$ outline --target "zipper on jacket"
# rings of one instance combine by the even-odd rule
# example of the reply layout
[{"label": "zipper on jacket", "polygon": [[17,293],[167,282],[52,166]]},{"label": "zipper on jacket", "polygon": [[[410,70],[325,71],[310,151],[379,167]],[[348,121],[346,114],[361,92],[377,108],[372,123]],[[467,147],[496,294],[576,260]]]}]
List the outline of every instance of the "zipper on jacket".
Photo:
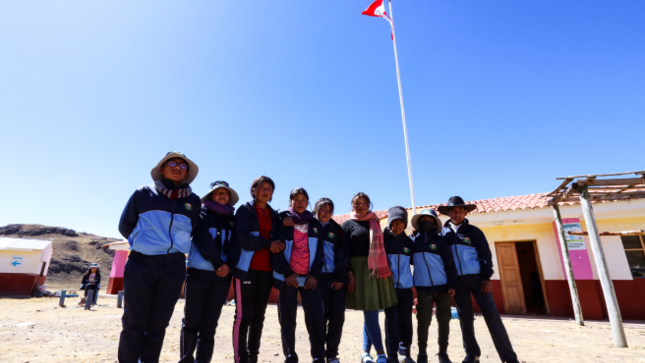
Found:
[{"label": "zipper on jacket", "polygon": [[174,203],[171,210],[171,218],[168,232],[171,243],[169,248],[167,251],[167,258],[169,255],[169,251],[173,248],[174,242],[172,238],[171,231],[174,219]]},{"label": "zipper on jacket", "polygon": [[[428,270],[428,272],[430,280],[431,286],[435,286],[432,278],[431,273],[430,266],[429,268],[428,262],[425,256],[425,253],[422,253],[422,256]],[[427,232],[425,238],[426,238],[426,242],[430,243],[427,240]]]},{"label": "zipper on jacket", "polygon": [[[327,265],[327,262],[325,252],[326,245],[325,242],[326,242],[324,238],[323,239],[323,255],[322,257],[323,261],[323,265],[324,273],[329,273],[329,269]],[[323,235],[327,235],[325,233],[325,228],[323,225],[322,229]]]},{"label": "zipper on jacket", "polygon": [[457,257],[457,261],[459,264],[459,266],[460,276],[463,276],[462,265],[460,257],[458,251],[457,245],[456,244],[452,246],[454,246],[454,250]]},{"label": "zipper on jacket", "polygon": [[400,253],[398,253],[397,256],[397,282],[396,287],[399,288],[400,284]]},{"label": "zipper on jacket", "polygon": [[[450,247],[454,246],[454,250],[455,254],[457,257],[457,261],[459,265],[459,268],[460,276],[463,276],[463,273],[461,260],[458,252],[457,245],[458,244],[454,244]],[[452,229],[450,226],[449,228],[458,240],[459,238],[457,234],[457,231]],[[456,229],[460,229],[462,227],[460,227]],[[463,221],[462,224],[463,226]]]}]

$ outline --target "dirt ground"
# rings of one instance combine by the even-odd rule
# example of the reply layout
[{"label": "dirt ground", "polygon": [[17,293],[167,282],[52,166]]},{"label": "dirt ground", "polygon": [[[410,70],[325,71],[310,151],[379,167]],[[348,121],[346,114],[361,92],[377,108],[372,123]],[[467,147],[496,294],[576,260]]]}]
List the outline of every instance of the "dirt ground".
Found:
[{"label": "dirt ground", "polygon": [[[66,308],[58,307],[58,298],[0,299],[0,362],[12,363],[37,362],[115,362],[121,323],[122,310],[116,307],[116,298],[99,298],[99,305],[88,311],[76,306],[79,298],[67,298]],[[536,321],[505,318],[504,322],[520,360],[530,363],[537,362],[645,362],[645,326],[626,327],[627,339],[630,347],[625,349],[614,348],[609,325],[588,323],[584,328],[567,321]],[[358,363],[362,339],[362,312],[347,311],[340,355],[341,362]],[[283,361],[276,305],[268,307],[262,343],[260,362],[277,362]],[[233,354],[231,346],[231,334],[234,312],[234,306],[224,306],[216,339],[216,346],[213,362],[233,362]],[[177,362],[179,357],[179,334],[184,304],[181,300],[177,305],[167,333],[161,357],[161,362]],[[479,341],[483,352],[481,362],[499,362],[483,319],[478,317],[475,323]],[[303,362],[309,361],[309,348],[302,310],[298,311],[297,341],[299,355]],[[464,355],[461,346],[461,335],[458,320],[452,320],[449,353],[455,362],[462,360]],[[436,327],[433,322],[430,331],[430,342],[437,342]],[[417,346],[415,341],[411,350],[416,358]]]}]

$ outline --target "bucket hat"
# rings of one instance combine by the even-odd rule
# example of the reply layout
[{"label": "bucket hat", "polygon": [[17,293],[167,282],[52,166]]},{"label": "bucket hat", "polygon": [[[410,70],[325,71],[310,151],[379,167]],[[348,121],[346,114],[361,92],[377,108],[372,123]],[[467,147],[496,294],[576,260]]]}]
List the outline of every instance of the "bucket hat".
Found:
[{"label": "bucket hat", "polygon": [[92,263],[90,267],[91,268],[99,268],[99,265],[96,263]]},{"label": "bucket hat", "polygon": [[413,216],[411,222],[412,226],[414,230],[419,231],[418,224],[419,219],[423,216],[430,216],[433,220],[434,218],[436,228],[440,230],[442,227],[442,223],[438,217],[435,211],[431,209],[424,209],[419,213]]},{"label": "bucket hat", "polygon": [[197,165],[193,161],[186,157],[183,153],[175,151],[171,151],[166,154],[156,166],[152,168],[151,172],[151,176],[154,182],[163,178],[160,169],[168,159],[179,158],[185,160],[189,166],[188,171],[186,177],[181,181],[186,184],[190,184],[194,180],[198,173],[199,169]]},{"label": "bucket hat", "polygon": [[451,196],[447,204],[447,205],[440,206],[436,209],[442,214],[447,215],[449,210],[456,207],[461,207],[465,209],[468,213],[471,212],[477,208],[475,204],[466,204],[462,198],[458,196]]},{"label": "bucket hat", "polygon": [[209,191],[207,192],[205,196],[201,198],[202,203],[211,199],[211,195],[215,190],[220,189],[225,189],[229,191],[230,195],[229,202],[226,204],[231,207],[232,207],[239,201],[239,197],[235,190],[231,188],[227,182],[219,180],[211,183]]}]

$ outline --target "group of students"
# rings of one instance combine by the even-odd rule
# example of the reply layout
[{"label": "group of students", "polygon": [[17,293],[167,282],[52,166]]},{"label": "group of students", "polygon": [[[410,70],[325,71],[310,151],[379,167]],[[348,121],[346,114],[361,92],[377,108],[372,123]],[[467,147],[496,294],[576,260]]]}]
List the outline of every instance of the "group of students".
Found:
[{"label": "group of students", "polygon": [[[119,230],[128,239],[131,250],[124,274],[125,305],[118,351],[119,362],[158,362],[166,329],[184,283],[186,300],[180,340],[180,362],[210,362],[213,353],[215,331],[232,282],[236,306],[232,341],[235,363],[257,363],[266,308],[273,287],[279,290],[278,312],[285,363],[297,363],[299,359],[295,349],[297,300],[300,295],[311,348],[310,352],[313,362],[339,363],[338,354],[346,308],[364,311],[362,363],[411,363],[413,288],[417,291],[418,351],[416,363],[428,362],[428,332],[435,303],[438,327],[439,363],[451,362],[447,353],[452,297],[458,310],[466,355],[464,363],[478,362],[481,352],[474,335],[472,294],[482,311],[502,362],[518,362],[493,300],[489,278],[493,273],[490,248],[483,233],[464,218],[474,207],[453,196],[447,204],[438,209],[452,218],[443,226],[434,211],[428,210],[412,217],[413,234],[405,234],[408,221],[407,211],[402,207],[389,208],[388,226],[383,231],[367,194],[358,193],[352,197],[350,219],[340,225],[332,219],[334,204],[329,198],[319,198],[309,212],[309,196],[305,188],[295,188],[290,193],[288,210],[279,213],[270,206],[276,183],[262,175],[253,181],[250,190],[251,200],[235,209],[240,197],[225,181],[215,181],[201,200],[189,187],[199,171],[197,165],[182,153],[170,152],[150,170],[154,184],[141,187],[130,197],[121,217]],[[385,349],[382,340],[378,317],[381,310],[385,311]],[[369,354],[373,346],[378,356],[375,361]]]}]

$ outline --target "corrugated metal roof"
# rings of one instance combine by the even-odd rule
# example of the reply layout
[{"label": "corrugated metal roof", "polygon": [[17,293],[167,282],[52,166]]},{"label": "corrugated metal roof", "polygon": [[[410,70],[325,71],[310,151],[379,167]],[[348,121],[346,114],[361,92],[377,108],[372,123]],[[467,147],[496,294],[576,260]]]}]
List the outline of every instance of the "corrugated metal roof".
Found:
[{"label": "corrugated metal roof", "polygon": [[42,250],[52,243],[52,239],[43,240],[41,239],[15,238],[13,237],[0,237],[0,250]]}]

